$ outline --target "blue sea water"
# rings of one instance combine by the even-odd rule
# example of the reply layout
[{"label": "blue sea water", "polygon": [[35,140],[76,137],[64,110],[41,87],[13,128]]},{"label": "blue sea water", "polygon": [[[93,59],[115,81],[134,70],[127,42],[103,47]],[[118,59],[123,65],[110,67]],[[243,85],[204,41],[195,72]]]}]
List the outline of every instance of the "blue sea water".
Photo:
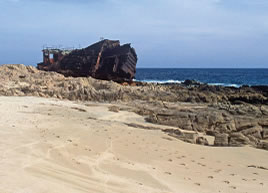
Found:
[{"label": "blue sea water", "polygon": [[183,68],[179,69],[179,68],[174,69],[144,68],[137,68],[136,77],[136,81],[154,82],[161,83],[179,83],[187,79],[195,80],[203,83],[207,83],[213,85],[218,85],[238,87],[243,85],[247,85],[251,86],[256,85],[268,85],[268,69],[231,69],[197,69]]}]

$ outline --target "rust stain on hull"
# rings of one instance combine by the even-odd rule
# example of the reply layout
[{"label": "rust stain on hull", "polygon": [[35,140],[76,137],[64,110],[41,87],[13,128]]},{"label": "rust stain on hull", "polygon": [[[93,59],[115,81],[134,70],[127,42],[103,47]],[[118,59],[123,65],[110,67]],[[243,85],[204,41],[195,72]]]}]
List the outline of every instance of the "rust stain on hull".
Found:
[{"label": "rust stain on hull", "polygon": [[120,45],[120,41],[116,40],[107,40],[107,39],[96,43],[86,48],[70,50],[58,49],[47,48],[42,50],[43,52],[43,62],[38,64],[38,69],[48,71],[55,71],[60,73],[66,76],[83,77],[91,76],[98,79],[111,80],[119,82],[130,81],[135,78],[137,59],[138,61],[137,55],[134,48],[132,48],[130,44]]}]

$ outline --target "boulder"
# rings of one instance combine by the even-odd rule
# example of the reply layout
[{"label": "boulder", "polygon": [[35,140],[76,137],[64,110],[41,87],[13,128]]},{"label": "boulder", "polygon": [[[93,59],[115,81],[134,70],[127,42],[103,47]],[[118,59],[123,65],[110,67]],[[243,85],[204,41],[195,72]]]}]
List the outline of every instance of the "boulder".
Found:
[{"label": "boulder", "polygon": [[254,148],[255,146],[256,148],[259,143],[261,141],[253,136],[249,135],[247,137],[250,141],[252,146],[253,144]]},{"label": "boulder", "polygon": [[262,134],[261,136],[262,128],[263,127],[257,126],[253,127],[252,127],[248,129],[242,130],[241,133],[246,136],[250,135],[256,137],[254,138],[262,139]]},{"label": "boulder", "polygon": [[262,135],[263,140],[264,139],[268,139],[268,128],[266,127],[267,128],[263,128]]},{"label": "boulder", "polygon": [[196,142],[196,144],[203,145],[209,145],[208,140],[204,137],[197,137]]},{"label": "boulder", "polygon": [[161,131],[168,133],[169,135],[186,142],[196,144],[197,139],[198,135],[197,133],[191,132],[183,132],[177,129],[165,129]]},{"label": "boulder", "polygon": [[235,132],[237,133],[232,133],[230,134],[230,138],[229,145],[232,146],[241,146],[248,145],[252,144],[249,139],[250,138],[248,138],[241,133],[239,132]]},{"label": "boulder", "polygon": [[201,83],[195,80],[191,80],[187,79],[183,82],[181,83],[187,86],[194,86],[202,84]]},{"label": "boulder", "polygon": [[246,118],[240,119],[236,119],[235,121],[235,125],[238,132],[242,131],[243,130],[257,126],[258,126],[258,124],[257,120],[253,120],[255,119],[244,117]]},{"label": "boulder", "polygon": [[215,133],[215,138],[214,145],[217,146],[228,146],[229,144],[229,135],[224,133]]},{"label": "boulder", "polygon": [[263,141],[258,144],[258,148],[268,150],[268,141]]}]

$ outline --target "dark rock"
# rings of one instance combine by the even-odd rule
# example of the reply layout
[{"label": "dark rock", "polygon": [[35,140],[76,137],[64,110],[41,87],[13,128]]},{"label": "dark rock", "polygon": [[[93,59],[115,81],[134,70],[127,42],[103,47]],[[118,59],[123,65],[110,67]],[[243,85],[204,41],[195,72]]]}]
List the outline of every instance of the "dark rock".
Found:
[{"label": "dark rock", "polygon": [[231,133],[230,136],[229,145],[232,146],[241,146],[248,145],[252,144],[249,139],[250,138],[248,138],[241,133],[239,132],[235,133]]},{"label": "dark rock", "polygon": [[202,137],[197,137],[196,142],[196,144],[203,145],[209,145],[208,140],[206,138]]},{"label": "dark rock", "polygon": [[261,149],[263,149],[268,150],[268,142],[267,141],[263,141],[259,143],[257,147]]},{"label": "dark rock", "polygon": [[262,135],[263,140],[264,139],[268,139],[268,128],[266,127],[267,128],[263,128]]},{"label": "dark rock", "polygon": [[257,126],[247,129],[241,131],[242,134],[246,136],[250,135],[256,137],[254,138],[262,139],[262,134],[261,136],[262,128],[263,127]]},{"label": "dark rock", "polygon": [[192,86],[201,85],[201,83],[195,80],[191,80],[187,79],[183,82],[181,83],[187,86]]},{"label": "dark rock", "polygon": [[214,145],[217,146],[228,146],[229,144],[229,136],[228,134],[220,133],[215,133],[215,138]]},{"label": "dark rock", "polygon": [[259,143],[261,141],[253,136],[249,135],[247,137],[250,141],[252,146],[253,144],[254,148],[255,146],[256,148]]},{"label": "dark rock", "polygon": [[248,129],[254,127],[258,125],[258,123],[256,119],[255,120],[251,118],[246,117],[246,118],[241,119],[237,119],[235,120],[235,124],[237,131],[240,131]]},{"label": "dark rock", "polygon": [[206,135],[210,136],[214,136],[218,133],[216,132],[211,130],[207,130],[206,133]]}]

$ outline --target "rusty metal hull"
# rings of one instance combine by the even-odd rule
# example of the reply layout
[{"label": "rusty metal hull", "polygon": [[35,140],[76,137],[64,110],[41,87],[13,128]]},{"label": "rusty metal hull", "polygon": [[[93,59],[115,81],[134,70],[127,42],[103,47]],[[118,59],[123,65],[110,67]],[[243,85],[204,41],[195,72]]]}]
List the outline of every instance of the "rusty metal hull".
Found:
[{"label": "rusty metal hull", "polygon": [[[78,49],[70,51],[64,51],[57,49],[44,49],[43,52],[44,59],[43,62],[38,64],[38,69],[42,70],[51,71],[55,71],[64,74],[65,76],[84,77],[91,76],[95,78],[106,80],[113,80],[118,82],[131,81],[135,76],[136,70],[137,56],[134,48],[132,48],[130,44],[126,44],[121,46],[119,41],[103,40],[83,49]],[[50,58],[51,54],[53,55],[53,58]]]}]

